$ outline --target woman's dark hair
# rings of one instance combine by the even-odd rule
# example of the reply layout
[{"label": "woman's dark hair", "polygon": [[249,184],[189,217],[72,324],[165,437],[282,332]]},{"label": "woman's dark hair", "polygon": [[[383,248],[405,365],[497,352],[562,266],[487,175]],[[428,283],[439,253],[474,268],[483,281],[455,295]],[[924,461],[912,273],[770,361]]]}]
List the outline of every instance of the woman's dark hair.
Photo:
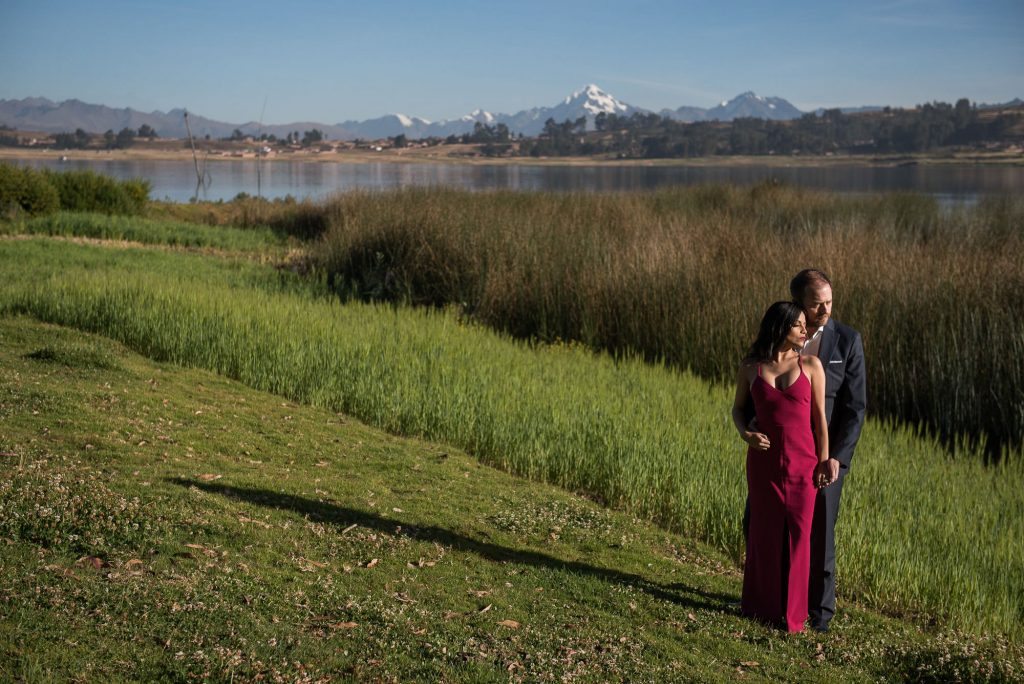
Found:
[{"label": "woman's dark hair", "polygon": [[746,360],[760,362],[764,362],[772,360],[776,351],[785,340],[791,328],[803,313],[803,309],[792,301],[779,301],[772,304],[765,313],[760,323],[758,335],[747,353]]}]

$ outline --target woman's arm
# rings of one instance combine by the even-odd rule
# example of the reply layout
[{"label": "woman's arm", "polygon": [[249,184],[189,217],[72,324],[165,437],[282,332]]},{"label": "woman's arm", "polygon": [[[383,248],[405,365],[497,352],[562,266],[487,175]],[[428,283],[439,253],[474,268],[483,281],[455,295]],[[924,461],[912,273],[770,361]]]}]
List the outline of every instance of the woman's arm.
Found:
[{"label": "woman's arm", "polygon": [[737,373],[735,398],[731,413],[734,424],[742,439],[756,450],[767,450],[770,446],[770,442],[766,434],[749,430],[747,423],[745,408],[750,400],[750,380],[751,366],[741,364]]},{"label": "woman's arm", "polygon": [[816,452],[818,458],[817,483],[821,486],[826,486],[836,480],[836,474],[830,466],[829,459],[829,440],[827,420],[825,412],[825,384],[826,380],[823,365],[817,357],[807,356],[805,362],[810,372],[812,393],[811,400],[811,418],[815,436]]}]

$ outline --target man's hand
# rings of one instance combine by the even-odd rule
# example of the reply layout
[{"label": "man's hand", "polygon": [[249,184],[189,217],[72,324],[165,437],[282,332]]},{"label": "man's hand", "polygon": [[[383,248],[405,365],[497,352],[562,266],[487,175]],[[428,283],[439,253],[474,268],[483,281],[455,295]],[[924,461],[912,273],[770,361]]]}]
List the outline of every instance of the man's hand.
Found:
[{"label": "man's hand", "polygon": [[742,436],[744,440],[748,445],[756,450],[767,451],[770,446],[770,441],[767,435],[761,432],[745,431]]}]

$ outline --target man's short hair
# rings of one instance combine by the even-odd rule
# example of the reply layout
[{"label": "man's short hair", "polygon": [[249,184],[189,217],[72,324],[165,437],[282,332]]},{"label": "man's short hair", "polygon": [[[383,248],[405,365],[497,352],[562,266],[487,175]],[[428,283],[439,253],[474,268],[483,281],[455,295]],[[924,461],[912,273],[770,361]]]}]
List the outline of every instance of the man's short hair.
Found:
[{"label": "man's short hair", "polygon": [[790,282],[790,292],[794,302],[803,305],[804,296],[808,288],[812,286],[816,288],[827,284],[830,288],[832,284],[826,273],[817,269],[804,269],[797,274]]}]

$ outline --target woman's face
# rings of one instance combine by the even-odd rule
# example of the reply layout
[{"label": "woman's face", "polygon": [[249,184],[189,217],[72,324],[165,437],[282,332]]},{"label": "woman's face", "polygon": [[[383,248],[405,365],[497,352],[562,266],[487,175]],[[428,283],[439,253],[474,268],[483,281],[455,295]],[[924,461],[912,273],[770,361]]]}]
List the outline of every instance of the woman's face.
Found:
[{"label": "woman's face", "polygon": [[801,312],[797,319],[789,330],[785,342],[785,348],[790,348],[798,351],[801,350],[807,338],[806,329],[806,319],[804,314]]}]

